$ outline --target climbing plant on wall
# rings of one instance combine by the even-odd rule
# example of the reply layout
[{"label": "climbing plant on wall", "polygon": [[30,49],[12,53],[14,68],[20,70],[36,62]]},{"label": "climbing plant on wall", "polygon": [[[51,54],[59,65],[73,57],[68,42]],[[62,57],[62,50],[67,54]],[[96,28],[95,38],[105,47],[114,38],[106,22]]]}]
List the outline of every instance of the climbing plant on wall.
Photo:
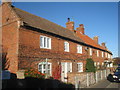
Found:
[{"label": "climbing plant on wall", "polygon": [[92,58],[88,58],[86,61],[86,72],[96,72],[96,69],[94,65],[94,60],[93,62]]}]

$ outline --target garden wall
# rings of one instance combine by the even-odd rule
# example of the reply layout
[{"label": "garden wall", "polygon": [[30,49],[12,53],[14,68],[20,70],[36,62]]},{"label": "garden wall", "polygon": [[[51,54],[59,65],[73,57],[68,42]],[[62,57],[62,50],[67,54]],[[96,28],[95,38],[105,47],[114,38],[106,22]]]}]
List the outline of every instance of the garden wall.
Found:
[{"label": "garden wall", "polygon": [[99,70],[95,72],[97,73],[90,72],[76,73],[68,73],[68,84],[69,82],[73,84],[74,84],[76,88],[84,88],[92,85],[106,78],[108,75],[109,73],[110,75],[111,71],[110,69],[105,69],[107,70]]}]

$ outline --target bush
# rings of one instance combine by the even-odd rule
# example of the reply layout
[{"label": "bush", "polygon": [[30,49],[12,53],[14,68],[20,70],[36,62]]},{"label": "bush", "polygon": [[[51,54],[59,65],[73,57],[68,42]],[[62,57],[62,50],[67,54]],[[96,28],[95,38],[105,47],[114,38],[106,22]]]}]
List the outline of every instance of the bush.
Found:
[{"label": "bush", "polygon": [[94,61],[90,58],[88,58],[86,64],[86,72],[96,72],[96,69],[94,65]]},{"label": "bush", "polygon": [[41,78],[45,78],[45,74],[42,73],[34,69],[30,68],[31,69],[27,69],[24,74],[26,76],[24,77],[28,77]]}]

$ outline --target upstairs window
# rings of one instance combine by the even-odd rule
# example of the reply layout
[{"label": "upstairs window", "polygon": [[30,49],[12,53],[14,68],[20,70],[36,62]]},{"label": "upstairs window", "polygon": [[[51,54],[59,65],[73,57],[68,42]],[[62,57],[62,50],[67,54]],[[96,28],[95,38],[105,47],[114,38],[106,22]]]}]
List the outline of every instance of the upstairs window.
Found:
[{"label": "upstairs window", "polygon": [[69,52],[69,43],[65,41],[64,44],[64,50],[65,52]]},{"label": "upstairs window", "polygon": [[106,51],[105,56],[107,59],[107,53]]},{"label": "upstairs window", "polygon": [[92,48],[90,48],[90,56],[92,56]]},{"label": "upstairs window", "polygon": [[102,52],[102,57],[104,57],[104,52]]},{"label": "upstairs window", "polygon": [[81,45],[77,45],[77,53],[81,53],[82,55],[82,46]]},{"label": "upstairs window", "polygon": [[97,57],[99,57],[99,51],[97,49]]},{"label": "upstairs window", "polygon": [[51,38],[44,36],[40,36],[40,48],[51,49]]},{"label": "upstairs window", "polygon": [[97,65],[97,63],[95,61],[94,64],[95,68]]}]

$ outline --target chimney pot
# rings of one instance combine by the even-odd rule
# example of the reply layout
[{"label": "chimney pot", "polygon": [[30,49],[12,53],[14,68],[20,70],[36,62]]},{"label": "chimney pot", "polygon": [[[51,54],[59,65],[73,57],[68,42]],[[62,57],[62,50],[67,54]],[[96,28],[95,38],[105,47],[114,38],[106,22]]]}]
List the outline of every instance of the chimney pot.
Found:
[{"label": "chimney pot", "polygon": [[106,47],[105,42],[101,43],[102,46],[105,47]]},{"label": "chimney pot", "polygon": [[84,25],[82,24],[78,25],[82,28],[84,28]]},{"label": "chimney pot", "polygon": [[70,18],[68,18],[68,22],[70,22]]},{"label": "chimney pot", "polygon": [[68,22],[66,24],[66,28],[72,31],[74,31],[74,22],[69,20],[71,19],[69,18],[68,17]]}]

